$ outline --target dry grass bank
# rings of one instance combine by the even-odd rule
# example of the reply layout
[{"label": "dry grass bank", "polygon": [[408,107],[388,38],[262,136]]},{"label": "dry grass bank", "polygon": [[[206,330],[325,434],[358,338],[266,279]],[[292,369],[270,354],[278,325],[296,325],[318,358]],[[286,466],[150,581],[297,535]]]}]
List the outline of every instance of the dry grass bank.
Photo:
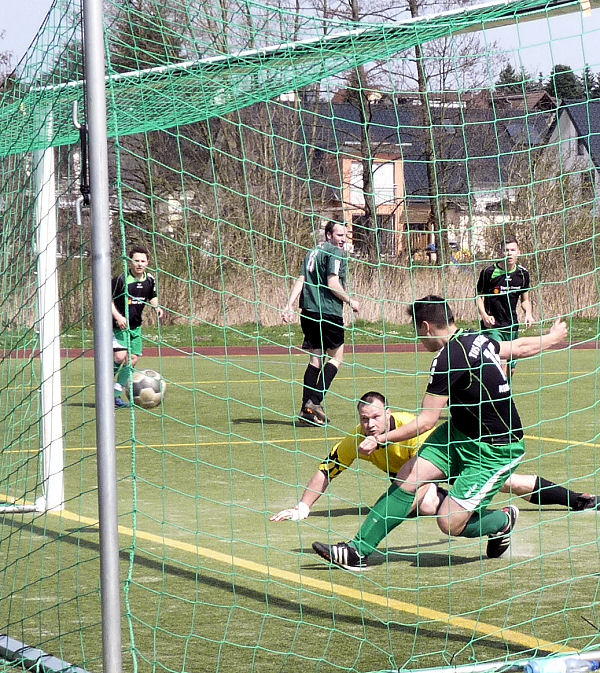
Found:
[{"label": "dry grass bank", "polygon": [[[251,322],[267,325],[279,324],[281,317],[281,310],[286,303],[294,279],[260,271],[254,272],[248,271],[229,275],[212,284],[193,284],[170,277],[162,279],[161,303],[170,307],[170,322],[187,322],[190,318],[218,325],[234,325]],[[362,303],[360,317],[368,321],[407,322],[406,306],[416,298],[431,294],[438,294],[449,298],[458,321],[476,321],[475,293],[476,281],[481,267],[470,266],[441,269],[433,267],[418,267],[411,269],[358,266],[352,270],[351,291]],[[591,272],[566,279],[555,278],[549,273],[543,276],[553,280],[537,283],[533,277],[531,296],[536,318],[547,320],[560,315],[570,315],[574,317],[595,318],[598,313],[599,281],[595,273]]]}]

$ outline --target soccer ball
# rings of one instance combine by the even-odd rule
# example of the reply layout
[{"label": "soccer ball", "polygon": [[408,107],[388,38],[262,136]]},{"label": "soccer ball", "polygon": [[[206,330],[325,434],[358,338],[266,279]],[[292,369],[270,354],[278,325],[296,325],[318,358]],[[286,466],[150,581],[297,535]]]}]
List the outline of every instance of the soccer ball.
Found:
[{"label": "soccer ball", "polygon": [[132,378],[131,384],[125,388],[127,398],[131,401],[130,396],[132,391],[133,397],[133,403],[138,406],[147,409],[158,406],[162,401],[166,393],[166,383],[156,371],[148,369],[140,371],[134,371]]}]

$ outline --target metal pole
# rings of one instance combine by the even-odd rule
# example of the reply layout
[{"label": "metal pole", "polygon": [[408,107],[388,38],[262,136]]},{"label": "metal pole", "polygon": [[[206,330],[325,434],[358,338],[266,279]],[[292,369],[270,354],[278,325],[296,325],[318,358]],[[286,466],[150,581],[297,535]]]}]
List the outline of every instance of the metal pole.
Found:
[{"label": "metal pole", "polygon": [[105,61],[102,0],[83,0],[84,49],[85,59],[86,103],[85,109],[89,136],[89,151],[92,243],[92,269],[94,332],[98,493],[100,536],[100,567],[103,646],[103,673],[121,673],[122,665],[118,523],[113,377],[110,240],[106,100],[104,65]]}]

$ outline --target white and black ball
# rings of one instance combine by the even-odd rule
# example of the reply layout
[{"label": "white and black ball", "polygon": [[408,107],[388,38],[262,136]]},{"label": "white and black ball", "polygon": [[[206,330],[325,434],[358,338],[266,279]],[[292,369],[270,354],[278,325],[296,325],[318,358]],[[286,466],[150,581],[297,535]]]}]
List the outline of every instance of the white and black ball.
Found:
[{"label": "white and black ball", "polygon": [[[147,409],[155,407],[161,404],[166,393],[166,384],[158,372],[150,369],[145,370],[134,371],[131,382],[125,389],[126,395],[131,402],[140,407]],[[129,399],[132,393],[133,399]]]}]

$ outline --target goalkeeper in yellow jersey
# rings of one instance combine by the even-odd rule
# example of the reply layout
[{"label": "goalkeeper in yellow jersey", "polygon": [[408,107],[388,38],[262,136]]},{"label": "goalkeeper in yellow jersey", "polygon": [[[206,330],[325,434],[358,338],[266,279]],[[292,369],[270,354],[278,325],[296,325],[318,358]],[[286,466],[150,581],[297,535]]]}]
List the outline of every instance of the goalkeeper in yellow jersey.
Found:
[{"label": "goalkeeper in yellow jersey", "polygon": [[[335,444],[331,451],[310,480],[301,499],[295,507],[283,510],[271,517],[271,521],[300,520],[307,518],[312,506],[326,490],[330,481],[350,466],[358,458],[370,462],[393,478],[403,465],[416,454],[432,430],[404,442],[379,445],[375,451],[367,453],[360,449],[361,442],[368,436],[383,435],[414,420],[415,416],[407,412],[392,412],[389,408],[385,397],[379,392],[371,391],[363,394],[358,403],[359,424],[351,434]],[[598,496],[572,491],[535,475],[512,474],[501,490],[523,497],[533,504],[544,505],[562,505],[573,510],[596,509],[600,502]],[[441,501],[447,494],[445,490],[434,483],[423,484],[414,500],[419,503],[418,513],[422,515],[435,515]],[[416,505],[413,505],[413,516],[416,512]]]}]

